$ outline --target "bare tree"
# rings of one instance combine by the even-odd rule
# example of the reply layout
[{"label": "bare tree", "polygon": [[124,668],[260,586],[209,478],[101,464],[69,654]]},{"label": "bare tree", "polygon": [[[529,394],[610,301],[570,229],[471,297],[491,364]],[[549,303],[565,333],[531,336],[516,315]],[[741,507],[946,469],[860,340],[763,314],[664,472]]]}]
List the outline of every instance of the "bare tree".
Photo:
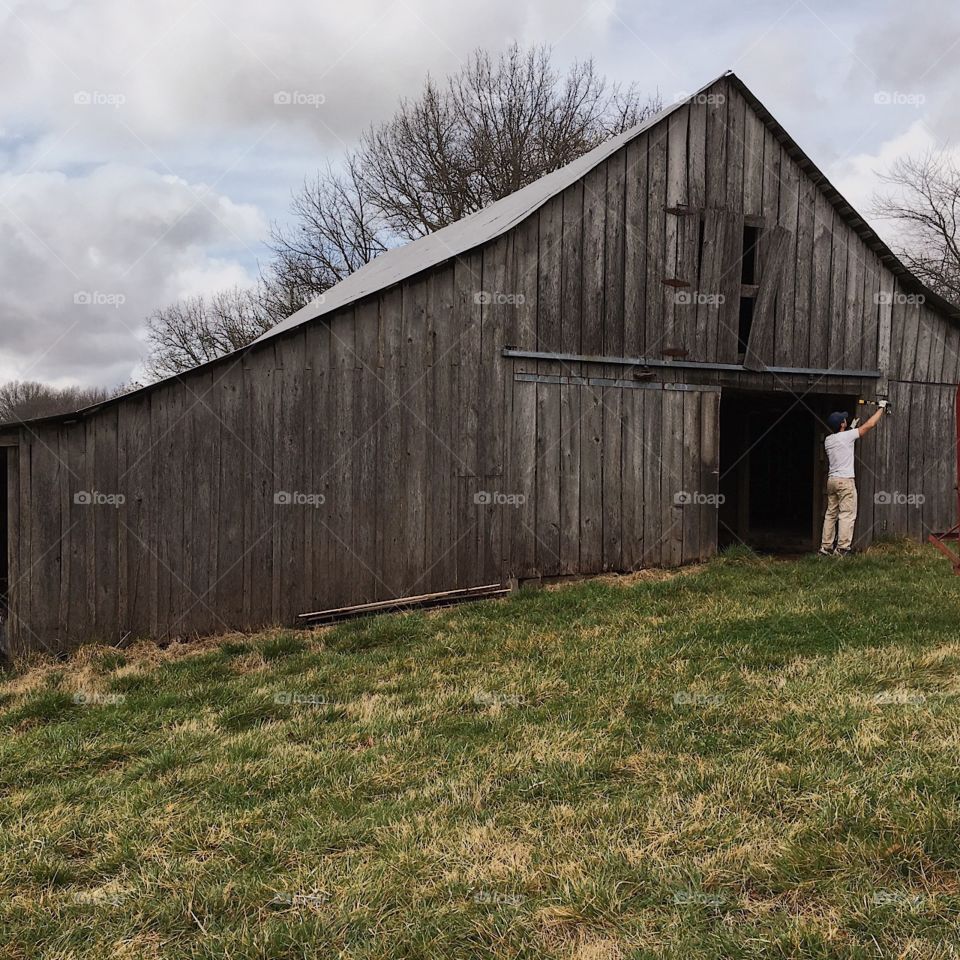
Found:
[{"label": "bare tree", "polygon": [[887,190],[874,198],[873,209],[877,216],[895,221],[902,227],[902,239],[897,252],[906,265],[931,289],[955,303],[960,303],[960,242],[958,238],[958,216],[960,212],[960,170],[949,156],[930,152],[922,155],[898,159],[883,177]]},{"label": "bare tree", "polygon": [[552,67],[550,49],[541,46],[524,51],[516,44],[496,59],[478,49],[463,68],[442,87],[428,79],[418,100],[402,102],[393,119],[367,132],[356,158],[364,186],[381,218],[395,234],[408,240],[434,231],[479,210],[568,163],[611,136],[636,125],[661,107],[658,99],[642,101],[635,86],[623,90],[597,74],[592,60],[573,64],[563,76]]},{"label": "bare tree", "polygon": [[344,175],[325,174],[307,182],[292,200],[293,226],[274,229],[271,240],[277,275],[295,278],[297,288],[319,294],[393,244],[431,233],[487,206],[579,157],[602,141],[641,122],[661,107],[658,98],[642,99],[635,87],[621,88],[597,74],[592,60],[573,64],[563,76],[552,66],[551,51],[544,46],[524,50],[515,45],[495,59],[477,50],[461,70],[441,85],[429,77],[418,99],[402,101],[392,119],[367,131],[357,150],[347,156]]},{"label": "bare tree", "polygon": [[523,49],[515,45],[496,58],[477,50],[459,72],[440,83],[428,78],[418,98],[402,101],[392,119],[368,130],[356,150],[348,153],[339,172],[329,168],[307,179],[293,197],[291,225],[273,228],[269,244],[273,255],[255,291],[236,291],[185,300],[155,312],[148,319],[148,372],[156,378],[177,373],[245,345],[393,245],[431,233],[485,207],[570,162],[609,137],[634,126],[660,108],[658,98],[642,99],[634,85],[623,89],[597,74],[592,60],[573,64],[564,74],[554,68],[549,47]]},{"label": "bare tree", "polygon": [[257,289],[235,288],[211,295],[186,298],[153,313],[147,318],[147,334],[150,350],[145,366],[147,373],[157,378],[177,374],[245,346],[270,329],[276,321],[267,314]]},{"label": "bare tree", "polygon": [[293,314],[316,298],[315,287],[307,283],[298,271],[292,270],[287,262],[281,263],[274,261],[262,271],[256,294],[264,315],[272,325]]},{"label": "bare tree", "polygon": [[14,381],[0,384],[0,423],[13,423],[75,411],[102,402],[130,389],[135,385],[119,387],[113,389],[73,386],[58,388],[35,381]]},{"label": "bare tree", "polygon": [[287,292],[301,291],[308,301],[343,279],[386,249],[382,220],[363,186],[357,155],[347,156],[345,175],[336,174],[329,166],[326,172],[307,179],[292,201],[293,227],[283,230],[275,227],[272,233],[272,249],[276,260],[267,270],[273,285]]}]

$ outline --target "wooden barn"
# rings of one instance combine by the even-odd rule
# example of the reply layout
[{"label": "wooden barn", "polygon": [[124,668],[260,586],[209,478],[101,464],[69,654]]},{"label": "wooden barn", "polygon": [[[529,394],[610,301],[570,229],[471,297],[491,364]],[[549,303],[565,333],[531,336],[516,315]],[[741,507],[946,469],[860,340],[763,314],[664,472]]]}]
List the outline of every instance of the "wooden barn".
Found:
[{"label": "wooden barn", "polygon": [[302,612],[532,578],[674,565],[705,558],[727,543],[812,550],[822,513],[824,417],[861,399],[888,396],[896,413],[859,446],[859,547],[880,535],[922,536],[953,525],[956,502],[954,397],[960,369],[958,310],[919,284],[735,74],[728,74],[566,167],[448,228],[384,254],[247,348],[187,373],[74,414],[23,423],[0,433],[8,645],[13,651],[68,648],[82,641],[184,635],[294,623]]}]

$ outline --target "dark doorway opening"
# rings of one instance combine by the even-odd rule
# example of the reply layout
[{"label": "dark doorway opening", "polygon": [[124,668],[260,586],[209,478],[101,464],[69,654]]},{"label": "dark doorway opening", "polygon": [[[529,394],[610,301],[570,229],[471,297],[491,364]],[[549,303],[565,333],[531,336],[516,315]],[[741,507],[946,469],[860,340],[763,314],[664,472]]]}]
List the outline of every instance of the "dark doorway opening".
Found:
[{"label": "dark doorway opening", "polygon": [[855,410],[855,398],[807,393],[801,398],[794,394],[723,389],[720,412],[720,466],[719,491],[723,498],[719,512],[718,547],[743,544],[765,552],[789,553],[812,550],[819,536],[825,479],[822,441],[826,433],[825,419],[833,409]]},{"label": "dark doorway opening", "polygon": [[5,622],[8,609],[9,577],[9,547],[10,537],[8,488],[9,480],[9,447],[0,447],[0,623]]}]

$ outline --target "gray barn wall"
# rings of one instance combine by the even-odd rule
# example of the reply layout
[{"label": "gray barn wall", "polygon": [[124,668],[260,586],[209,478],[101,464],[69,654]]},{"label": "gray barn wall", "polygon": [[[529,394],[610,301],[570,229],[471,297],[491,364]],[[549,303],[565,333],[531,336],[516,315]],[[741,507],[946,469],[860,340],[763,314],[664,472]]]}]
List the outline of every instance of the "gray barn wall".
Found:
[{"label": "gray barn wall", "polygon": [[[675,504],[676,493],[717,490],[719,393],[724,386],[872,395],[874,380],[662,369],[644,381],[623,365],[502,357],[502,349],[656,358],[686,350],[684,360],[737,363],[737,312],[743,216],[764,219],[759,278],[776,277],[775,294],[762,302],[770,333],[760,348],[767,365],[881,370],[898,415],[862,445],[860,543],[878,533],[915,535],[953,523],[953,384],[957,383],[960,332],[931,308],[907,303],[906,291],[835,210],[732,86],[721,80],[712,101],[690,105],[642,135],[500,239],[390,290],[73,422],[25,427],[14,464],[11,638],[16,649],[56,649],[91,639],[203,633],[289,622],[303,611],[522,577],[671,565],[711,555],[717,543],[713,507]],[[886,489],[926,495],[923,507],[873,505],[873,492]],[[676,302],[682,288],[726,296],[721,307]],[[80,490],[125,496],[122,507],[74,503]],[[280,491],[324,497],[321,506],[274,503]],[[703,255],[699,254],[700,217],[678,212],[683,205],[705,210]],[[785,246],[774,256],[775,225],[786,229]],[[498,495],[524,501],[497,505]]]}]

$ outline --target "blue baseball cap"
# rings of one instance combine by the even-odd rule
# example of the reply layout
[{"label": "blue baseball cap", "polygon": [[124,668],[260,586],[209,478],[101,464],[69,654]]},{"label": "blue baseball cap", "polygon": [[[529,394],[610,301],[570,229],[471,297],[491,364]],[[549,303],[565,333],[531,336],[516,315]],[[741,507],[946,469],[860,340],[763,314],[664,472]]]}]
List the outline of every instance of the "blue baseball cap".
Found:
[{"label": "blue baseball cap", "polygon": [[838,411],[830,414],[827,420],[828,425],[832,431],[836,432],[844,421],[849,421],[849,413],[842,411]]}]

